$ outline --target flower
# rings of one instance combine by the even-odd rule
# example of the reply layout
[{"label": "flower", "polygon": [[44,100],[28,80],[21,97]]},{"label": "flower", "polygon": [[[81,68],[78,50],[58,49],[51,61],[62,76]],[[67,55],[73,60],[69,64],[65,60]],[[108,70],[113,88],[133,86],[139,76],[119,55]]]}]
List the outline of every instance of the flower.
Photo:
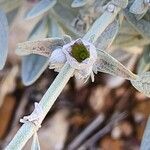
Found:
[{"label": "flower", "polygon": [[80,38],[76,40],[72,40],[70,36],[65,36],[61,39],[62,38],[49,38],[36,41],[29,41],[22,43],[18,44],[18,49],[16,50],[17,54],[23,55],[36,54],[49,58],[49,68],[59,72],[64,65],[66,63],[70,64],[71,67],[75,69],[74,74],[77,79],[83,79],[85,82],[90,76],[93,82],[94,80],[94,73],[101,72],[108,73],[112,75],[117,75],[129,80],[135,80],[137,76],[130,71],[118,61],[106,52],[102,50],[97,48],[91,43],[85,40]]},{"label": "flower", "polygon": [[94,80],[93,72],[92,70],[97,58],[97,54],[96,49],[94,45],[84,40],[79,38],[79,39],[73,41],[69,43],[64,45],[62,48],[63,49],[57,49],[53,51],[49,60],[50,60],[50,69],[54,69],[59,72],[60,70],[66,62],[70,64],[71,67],[75,69],[75,73],[74,74],[76,78],[80,79],[84,79],[86,80],[91,76],[93,82]]},{"label": "flower", "polygon": [[79,37],[79,39],[72,41],[71,42],[66,44],[61,48],[54,50],[51,55],[49,60],[50,64],[50,69],[55,69],[55,71],[59,72],[64,65],[65,63],[69,63],[71,67],[75,69],[75,70],[74,74],[77,79],[82,79],[85,83],[90,76],[92,80],[93,83],[94,81],[94,73],[101,72],[108,73],[114,75],[121,76],[126,79],[133,80],[136,78],[136,75],[135,75],[130,71],[125,68],[120,62],[115,59],[110,55],[102,50],[97,49],[93,44],[88,42],[83,39],[80,39]]},{"label": "flower", "polygon": [[143,75],[137,75],[133,73],[124,66],[121,63],[106,52],[96,47],[91,43],[85,40],[80,38],[76,40],[72,40],[70,36],[65,36],[62,38],[49,38],[36,41],[30,41],[22,43],[20,43],[18,48],[16,52],[21,55],[36,54],[44,56],[48,58],[49,58],[49,68],[59,72],[64,65],[64,64],[68,63],[73,69],[74,67],[74,74],[77,79],[81,79],[85,82],[91,77],[92,81],[94,81],[94,73],[97,74],[97,72],[102,72],[110,74],[115,76],[119,76],[131,81],[132,85],[138,90],[144,93],[145,95],[150,96],[149,91],[150,91],[149,80],[150,76],[150,72],[147,72]]}]

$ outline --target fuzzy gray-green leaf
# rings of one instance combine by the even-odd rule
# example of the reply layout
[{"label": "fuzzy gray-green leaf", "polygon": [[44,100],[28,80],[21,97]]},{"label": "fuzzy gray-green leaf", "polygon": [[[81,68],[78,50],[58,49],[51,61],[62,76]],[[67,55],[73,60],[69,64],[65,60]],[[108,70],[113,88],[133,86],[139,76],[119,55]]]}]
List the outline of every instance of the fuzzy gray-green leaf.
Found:
[{"label": "fuzzy gray-green leaf", "polygon": [[[76,38],[81,37],[82,35],[81,33],[77,31],[74,27],[70,25],[70,21],[71,23],[74,17],[73,14],[70,13],[68,9],[67,12],[65,7],[62,14],[61,12],[61,15],[58,13],[62,11],[62,7],[64,6],[60,7],[56,7],[54,12],[54,10],[51,10],[50,12],[51,16],[56,19],[56,20],[61,27],[62,29],[65,33],[70,35],[71,37]],[[65,17],[66,15],[67,17],[67,18]]]},{"label": "fuzzy gray-green leaf", "polygon": [[24,43],[19,43],[17,49],[16,48],[16,53],[19,55],[26,55],[35,54],[43,56],[48,57],[51,55],[52,51],[58,47],[62,47],[65,44],[63,39],[59,38],[44,38],[46,39],[32,41],[22,42]]},{"label": "fuzzy gray-green leaf", "polygon": [[43,0],[41,1],[33,7],[29,13],[27,14],[26,19],[33,19],[33,18],[38,16],[44,13],[54,6],[57,2],[57,0]]},{"label": "fuzzy gray-green leaf", "polygon": [[54,19],[50,18],[49,21],[49,30],[48,37],[62,37],[63,30],[62,30],[58,24]]},{"label": "fuzzy gray-green leaf", "polygon": [[48,24],[49,22],[47,18],[44,18],[38,22],[29,35],[29,39],[31,40],[33,39],[36,40],[34,39],[45,38],[48,34],[49,27]]},{"label": "fuzzy gray-green leaf", "polygon": [[[29,85],[35,82],[44,71],[47,68],[48,64],[48,58],[39,55],[35,55],[33,54],[27,55],[27,52],[22,51],[22,49],[18,49],[20,50],[16,53],[19,53],[21,55],[25,54],[28,56],[23,56],[22,61],[22,68],[21,74],[23,82],[25,85]],[[42,38],[45,38],[47,36],[48,32],[47,20],[45,18],[39,22],[34,28],[30,34],[29,37],[30,40],[34,40]],[[17,48],[16,52],[18,50]],[[25,51],[27,50],[26,48]],[[29,54],[29,50],[28,53]],[[35,65],[36,63],[36,67]]]},{"label": "fuzzy gray-green leaf", "polygon": [[4,67],[7,56],[8,50],[8,24],[6,16],[4,12],[2,11],[0,11],[0,70]]},{"label": "fuzzy gray-green leaf", "polygon": [[150,46],[148,45],[149,46],[145,46],[143,53],[143,54],[140,59],[138,66],[138,73],[147,72],[145,71],[150,71]]},{"label": "fuzzy gray-green leaf", "polygon": [[114,22],[109,25],[97,40],[94,45],[99,49],[105,50],[106,49],[111,45],[117,34],[119,30],[119,23],[116,19]]},{"label": "fuzzy gray-green leaf", "polygon": [[137,75],[139,76],[135,79],[137,80],[132,80],[131,82],[134,87],[139,91],[146,95],[146,96],[150,97],[150,72],[144,72],[144,73]]},{"label": "fuzzy gray-green leaf", "polygon": [[141,20],[137,20],[135,16],[135,15],[132,14],[128,12],[128,9],[125,10],[125,15],[127,19],[131,24],[137,31],[138,32],[144,37],[146,38],[150,38],[150,22],[142,18]]},{"label": "fuzzy gray-green leaf", "polygon": [[97,53],[98,54],[98,58],[96,62],[96,67],[94,67],[98,70],[96,71],[107,73],[113,75],[122,77],[129,80],[134,80],[136,77],[136,75],[134,74],[124,66],[117,60],[107,53],[101,50],[98,50]]},{"label": "fuzzy gray-green leaf", "polygon": [[40,76],[45,70],[48,66],[49,63],[49,59],[43,56],[39,56],[34,54],[30,54],[32,55],[24,56],[22,59],[22,61],[21,74],[24,85],[28,86],[29,85],[33,84]]},{"label": "fuzzy gray-green leaf", "polygon": [[145,12],[145,9],[147,9],[145,5],[144,4],[144,0],[134,0],[134,1],[130,8],[130,12],[134,14],[141,14]]}]

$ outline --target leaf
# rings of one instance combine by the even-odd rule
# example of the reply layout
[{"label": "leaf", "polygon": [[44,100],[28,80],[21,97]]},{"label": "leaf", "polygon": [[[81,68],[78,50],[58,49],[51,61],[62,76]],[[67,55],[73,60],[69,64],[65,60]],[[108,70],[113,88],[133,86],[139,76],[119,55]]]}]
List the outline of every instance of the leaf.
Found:
[{"label": "leaf", "polygon": [[135,15],[136,19],[139,20],[143,18],[146,14],[147,13],[147,9],[145,9],[144,13]]},{"label": "leaf", "polygon": [[71,23],[72,23],[75,18],[78,14],[78,11],[72,10],[74,9],[68,8],[64,3],[64,5],[60,3],[58,4],[60,5],[56,5],[53,10],[50,10],[50,14],[52,18],[56,18],[55,19],[64,32],[72,37],[76,39],[77,38],[78,38],[82,36],[81,32],[77,31]]},{"label": "leaf", "polygon": [[32,54],[33,55],[24,56],[22,59],[21,74],[23,82],[23,84],[27,86],[33,84],[40,76],[45,70],[48,66],[49,63],[49,59],[43,56],[40,56]]},{"label": "leaf", "polygon": [[150,46],[148,45],[149,46],[145,46],[143,54],[140,59],[140,60],[138,64],[138,73],[147,72],[145,71],[150,71]]},{"label": "leaf", "polygon": [[134,1],[129,10],[130,10],[131,13],[136,14],[141,14],[146,13],[144,12],[148,10],[148,7],[145,6],[144,1],[145,0],[134,0]]},{"label": "leaf", "polygon": [[101,35],[102,36],[99,36],[97,40],[94,44],[98,49],[106,50],[112,43],[116,36],[119,30],[119,22],[116,20],[110,24]]},{"label": "leaf", "polygon": [[51,19],[53,18],[50,18],[49,25],[49,30],[50,28],[48,35],[48,37],[62,37],[63,31],[60,27],[56,21],[57,20]]},{"label": "leaf", "polygon": [[135,16],[135,15],[132,14],[128,12],[128,9],[125,10],[125,15],[127,19],[131,24],[137,31],[138,32],[144,37],[149,39],[150,37],[150,29],[149,31],[150,27],[150,22],[142,18],[143,19],[137,20]]},{"label": "leaf", "polygon": [[134,87],[139,91],[146,95],[146,96],[150,97],[150,72],[145,72],[143,73],[138,75],[136,79],[137,80],[132,80],[131,82]]},{"label": "leaf", "polygon": [[37,39],[38,41],[39,37],[40,39],[43,38],[45,38],[48,34],[49,28],[48,24],[49,26],[49,20],[46,18],[44,18],[38,22],[33,29],[29,35],[28,39],[33,40],[31,39],[36,40]]},{"label": "leaf", "polygon": [[45,39],[33,41],[29,41],[21,43],[19,43],[17,48],[16,53],[19,55],[24,55],[37,54],[42,56],[49,57],[51,55],[52,51],[58,47],[61,47],[65,44],[63,39],[59,38],[45,38]]},{"label": "leaf", "polygon": [[27,20],[32,19],[44,13],[54,6],[57,2],[57,0],[42,0],[32,8],[31,11],[30,10],[26,17]]},{"label": "leaf", "polygon": [[78,7],[82,7],[87,4],[87,0],[74,0],[71,5],[71,7],[75,8]]},{"label": "leaf", "polygon": [[4,67],[7,56],[8,50],[8,24],[6,16],[4,12],[2,11],[0,11],[0,70],[4,68],[2,67]]},{"label": "leaf", "polygon": [[139,20],[145,15],[148,10],[148,4],[147,6],[144,2],[144,0],[135,0],[131,6],[129,10],[131,13],[135,14],[136,19]]},{"label": "leaf", "polygon": [[[35,82],[48,66],[49,63],[48,58],[38,55],[30,54],[32,55],[23,56],[22,61],[22,68],[21,74],[24,85],[29,85]],[[42,38],[45,38],[47,36],[48,32],[47,20],[44,18],[43,20],[39,21],[39,22],[34,28],[30,34],[29,37],[30,40],[34,40]],[[22,52],[18,52],[21,53],[22,55]],[[36,67],[35,65],[36,63]]]},{"label": "leaf", "polygon": [[124,66],[117,60],[107,53],[101,50],[97,50],[98,57],[96,63],[95,62],[96,66],[94,66],[94,68],[96,71],[97,73],[97,71],[111,74],[112,75],[119,76],[129,80],[133,80],[136,79],[136,75],[134,74]]},{"label": "leaf", "polygon": [[40,146],[38,138],[37,133],[34,133],[33,138],[32,147],[31,145],[31,150],[40,150]]}]

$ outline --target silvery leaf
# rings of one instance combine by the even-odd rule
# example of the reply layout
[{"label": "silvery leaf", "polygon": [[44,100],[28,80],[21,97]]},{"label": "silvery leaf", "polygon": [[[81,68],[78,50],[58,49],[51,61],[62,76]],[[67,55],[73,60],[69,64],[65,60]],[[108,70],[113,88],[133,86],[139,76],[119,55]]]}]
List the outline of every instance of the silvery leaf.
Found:
[{"label": "silvery leaf", "polygon": [[[70,21],[71,23],[73,19],[73,17],[71,14],[67,14],[65,15],[69,17],[66,18],[64,13],[63,17],[61,13],[61,17],[58,11],[52,11],[51,9],[50,13],[52,17],[56,19],[58,23],[61,27],[65,33],[76,39],[77,38],[82,36],[82,34],[77,31],[74,27],[70,25]],[[67,13],[69,13],[68,11]]]},{"label": "silvery leaf", "polygon": [[135,0],[131,6],[129,10],[130,10],[131,13],[136,14],[141,14],[145,13],[145,10],[148,10],[148,6],[145,6],[144,1],[145,0]]},{"label": "silvery leaf", "polygon": [[138,64],[138,73],[147,72],[145,71],[150,71],[150,46],[148,45],[149,46],[145,46],[143,54],[140,59],[140,60]]},{"label": "silvery leaf", "polygon": [[30,54],[32,55],[24,56],[22,59],[21,74],[23,82],[23,84],[27,86],[33,84],[40,76],[45,70],[48,66],[49,63],[49,59],[43,56],[37,56],[39,55]]},{"label": "silvery leaf", "polygon": [[62,37],[63,32],[59,25],[58,24],[54,19],[50,18],[49,23],[49,30],[48,37]]},{"label": "silvery leaf", "polygon": [[47,38],[43,39],[34,41],[29,41],[21,43],[19,43],[17,49],[16,48],[16,53],[19,55],[24,55],[37,54],[42,56],[49,57],[51,55],[52,51],[58,47],[62,47],[65,44],[63,39],[59,38]]},{"label": "silvery leaf", "polygon": [[122,8],[126,8],[128,4],[128,0],[112,0],[112,3]]},{"label": "silvery leaf", "polygon": [[76,7],[83,7],[85,4],[86,6],[87,0],[74,0],[71,5],[71,7],[75,8]]},{"label": "silvery leaf", "polygon": [[40,150],[40,146],[37,134],[36,132],[33,136],[32,147],[31,145],[31,150]]},{"label": "silvery leaf", "polygon": [[145,11],[141,14],[139,14],[135,15],[136,19],[139,20],[143,18],[147,12],[147,9],[145,9]]},{"label": "silvery leaf", "polygon": [[6,16],[3,11],[0,11],[0,70],[4,67],[7,56],[8,50],[8,24]]},{"label": "silvery leaf", "polygon": [[[22,69],[21,73],[23,82],[25,85],[29,85],[36,81],[39,77],[44,71],[48,66],[49,63],[48,58],[39,55],[29,54],[31,55],[23,56],[22,63]],[[48,28],[47,23],[48,23],[46,19],[45,18],[37,24],[30,34],[29,39],[31,40],[35,40],[39,39],[44,38],[47,36],[48,32]],[[19,54],[22,55],[23,55],[23,50],[22,52],[20,48],[20,50]],[[36,67],[35,65],[36,63]]]},{"label": "silvery leaf", "polygon": [[33,19],[33,18],[38,16],[44,13],[54,6],[57,2],[57,0],[41,0],[39,3],[34,6],[28,14],[27,13],[26,19]]},{"label": "silvery leaf", "polygon": [[126,52],[128,51],[117,49],[113,50],[111,53],[110,51],[110,55],[116,59],[123,64],[123,65],[128,66],[127,64],[128,64],[131,58],[133,59],[132,56],[133,58],[133,54]]},{"label": "silvery leaf", "polygon": [[75,27],[72,25],[74,20],[79,14],[79,13],[78,9],[72,9],[69,4],[72,2],[68,0],[62,0],[57,2],[59,3],[56,5],[55,6],[53,10],[50,10],[50,13],[49,13],[52,18],[56,18],[55,19],[64,32],[69,35],[75,39],[80,37],[82,36],[81,32],[77,31]]},{"label": "silvery leaf", "polygon": [[109,25],[97,40],[94,44],[98,49],[102,49],[104,50],[108,48],[112,43],[116,36],[119,30],[119,23],[116,19],[114,22]]},{"label": "silvery leaf", "polygon": [[134,74],[124,66],[117,60],[107,53],[101,50],[97,50],[98,57],[96,63],[95,62],[96,66],[93,68],[96,69],[96,73],[97,71],[107,73],[113,75],[122,77],[129,80],[134,80],[136,77],[136,75]]},{"label": "silvery leaf", "polygon": [[[48,58],[46,57],[40,56],[42,55],[38,55],[30,54],[32,55],[23,56],[22,63],[22,74],[21,74],[23,82],[25,85],[29,85],[31,84],[39,78],[39,77],[44,71],[47,68],[48,64]],[[49,22],[47,22],[48,20],[44,18],[43,20],[39,21],[39,22],[34,28],[30,34],[29,37],[30,40],[37,40],[43,38],[45,38],[47,36],[48,32],[48,28],[47,23]],[[37,64],[36,67],[33,65]],[[22,52],[18,52],[21,53],[22,56]]]},{"label": "silvery leaf", "polygon": [[139,91],[146,95],[146,96],[150,97],[150,72],[144,72],[144,73],[137,75],[139,76],[135,79],[137,80],[132,80],[131,82],[134,87]]},{"label": "silvery leaf", "polygon": [[[9,25],[11,25],[13,22],[17,14],[19,9],[17,8],[9,12],[7,12],[6,16],[7,14],[7,20]],[[6,13],[6,12],[5,11],[5,13]]]},{"label": "silvery leaf", "polygon": [[[117,49],[115,50],[110,53],[111,55],[112,56],[124,65],[126,68],[130,70],[134,68],[135,63],[137,60],[137,56],[127,52],[123,50]],[[107,85],[111,88],[115,88],[123,84],[124,81],[126,81],[125,79],[117,76],[114,76],[108,75],[107,82],[106,80]]]},{"label": "silvery leaf", "polygon": [[125,11],[125,15],[127,19],[131,24],[137,31],[138,32],[144,37],[146,38],[150,38],[150,29],[149,31],[150,27],[150,22],[142,18],[141,20],[137,20],[135,16],[127,11],[129,10],[127,8]]},{"label": "silvery leaf", "polygon": [[43,18],[45,19],[40,20],[33,29],[29,35],[29,39],[32,40],[32,39],[34,40],[38,39],[37,40],[40,38],[41,40],[41,38],[45,38],[48,34],[49,26],[48,27],[49,22],[47,18]]}]

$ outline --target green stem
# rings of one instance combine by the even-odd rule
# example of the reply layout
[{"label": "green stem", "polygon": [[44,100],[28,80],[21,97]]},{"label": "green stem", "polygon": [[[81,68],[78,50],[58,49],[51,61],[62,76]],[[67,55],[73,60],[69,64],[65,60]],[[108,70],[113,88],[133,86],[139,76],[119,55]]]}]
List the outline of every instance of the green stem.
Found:
[{"label": "green stem", "polygon": [[96,41],[98,38],[104,31],[107,27],[107,26],[113,22],[116,17],[118,13],[121,9],[120,7],[116,7],[116,9],[114,13],[113,13],[106,11],[96,20],[90,29],[86,34],[84,37],[84,39],[92,43],[96,42]]},{"label": "green stem", "polygon": [[[39,104],[40,104],[43,109],[44,115],[45,117],[46,115],[52,106],[63,89],[72,75],[73,75],[74,71],[74,69],[70,67],[70,65],[66,63],[60,72],[57,76],[56,78],[47,91],[41,100]],[[16,134],[12,140],[6,148],[5,150],[21,150],[26,143],[32,136],[36,130],[36,128],[34,124],[29,122],[25,122]]]}]

